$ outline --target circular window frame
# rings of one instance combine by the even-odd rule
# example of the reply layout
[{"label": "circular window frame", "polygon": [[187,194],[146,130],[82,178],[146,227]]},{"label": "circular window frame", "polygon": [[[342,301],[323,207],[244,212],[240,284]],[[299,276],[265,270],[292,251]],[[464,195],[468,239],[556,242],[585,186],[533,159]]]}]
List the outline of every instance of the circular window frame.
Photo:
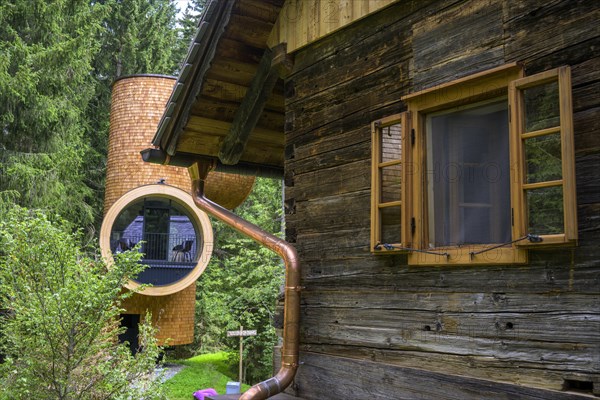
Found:
[{"label": "circular window frame", "polygon": [[139,187],[128,192],[118,199],[109,209],[104,218],[100,232],[100,248],[102,256],[111,266],[114,262],[113,254],[110,247],[110,239],[112,228],[121,212],[131,204],[145,197],[155,197],[168,199],[174,201],[188,212],[194,220],[202,234],[202,245],[196,266],[183,278],[170,284],[161,286],[147,286],[140,291],[142,284],[130,278],[125,285],[128,290],[137,291],[141,294],[149,296],[166,296],[183,290],[196,281],[204,271],[212,255],[213,232],[211,223],[206,213],[196,207],[190,194],[173,186],[162,184],[153,184]]}]

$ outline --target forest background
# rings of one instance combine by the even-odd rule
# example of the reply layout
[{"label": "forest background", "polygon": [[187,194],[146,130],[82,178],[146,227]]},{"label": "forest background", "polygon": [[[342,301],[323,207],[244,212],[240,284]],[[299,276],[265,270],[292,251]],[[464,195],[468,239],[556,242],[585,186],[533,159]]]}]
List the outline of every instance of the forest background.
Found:
[{"label": "forest background", "polygon": [[[86,249],[96,242],[102,219],[111,91],[112,84],[117,77],[133,74],[157,74],[176,75],[187,53],[190,40],[196,32],[198,19],[206,0],[190,0],[186,9],[178,12],[176,0],[10,0],[0,3],[0,204],[20,206],[62,216],[74,229],[83,231],[81,247]],[[187,348],[190,353],[208,352],[225,348],[236,350],[238,341],[226,338],[226,331],[244,327],[258,330],[259,335],[245,344],[245,364],[253,366],[246,371],[246,382],[254,382],[267,376],[271,370],[272,347],[277,342],[272,321],[276,299],[284,276],[278,257],[213,220],[216,241],[213,259],[197,283],[197,322],[195,343]],[[282,225],[281,182],[259,178],[250,197],[235,212],[267,230],[279,235]]]}]

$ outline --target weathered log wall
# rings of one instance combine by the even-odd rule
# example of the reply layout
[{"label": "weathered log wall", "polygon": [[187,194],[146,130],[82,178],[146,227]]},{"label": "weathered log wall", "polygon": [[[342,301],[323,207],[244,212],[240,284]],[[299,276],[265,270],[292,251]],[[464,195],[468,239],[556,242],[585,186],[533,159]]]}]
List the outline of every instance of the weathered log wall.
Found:
[{"label": "weathered log wall", "polygon": [[[297,52],[293,74],[286,79],[286,236],[297,247],[303,268],[301,362],[295,390],[306,399],[550,399],[584,398],[582,394],[559,392],[569,385],[579,385],[584,392],[600,394],[600,193],[597,176],[600,165],[599,115],[600,107],[600,39],[597,23],[600,13],[597,3],[588,1],[402,1]],[[406,109],[399,96],[513,61],[525,62],[527,75],[567,64],[572,66],[575,132],[579,241],[578,248],[530,251],[530,264],[523,266],[409,267],[405,256],[379,256],[369,253],[370,205],[370,122]]]}]

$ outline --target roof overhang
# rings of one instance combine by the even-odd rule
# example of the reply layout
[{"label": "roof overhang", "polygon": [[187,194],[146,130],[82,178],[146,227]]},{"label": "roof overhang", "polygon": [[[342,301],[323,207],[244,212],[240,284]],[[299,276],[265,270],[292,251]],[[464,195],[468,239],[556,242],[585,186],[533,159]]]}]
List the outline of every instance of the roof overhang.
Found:
[{"label": "roof overhang", "polygon": [[192,42],[152,143],[171,158],[179,154],[189,157],[218,160],[221,165],[234,164],[253,165],[281,169],[284,161],[284,112],[283,83],[279,76],[289,63],[283,44],[270,49],[267,42],[284,0],[210,0],[200,18],[197,32]]}]

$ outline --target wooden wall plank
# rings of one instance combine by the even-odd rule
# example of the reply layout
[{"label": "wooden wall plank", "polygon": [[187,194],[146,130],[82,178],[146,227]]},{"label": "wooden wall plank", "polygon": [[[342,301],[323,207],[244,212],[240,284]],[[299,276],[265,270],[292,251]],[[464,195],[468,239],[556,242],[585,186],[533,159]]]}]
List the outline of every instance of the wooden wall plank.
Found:
[{"label": "wooden wall plank", "polygon": [[[406,351],[400,352],[392,350],[340,345],[318,344],[302,345],[300,351],[325,354],[341,357],[350,358],[409,368],[417,366],[421,369],[446,374],[450,371],[456,375],[469,376],[494,381],[509,381],[514,378],[508,368],[500,362],[493,364],[489,363],[490,357],[458,356],[440,353],[430,353],[415,351]],[[544,368],[543,362],[512,363],[513,367],[518,367],[521,373],[517,384],[521,386],[528,386],[555,390],[559,392],[564,384],[564,372]],[[570,376],[585,379],[585,377],[574,372]],[[546,396],[552,396],[549,392]]]},{"label": "wooden wall plank", "polygon": [[[585,0],[545,2],[537,0],[533,2],[519,1],[505,7],[505,57],[509,60],[518,60],[524,62],[528,65],[528,74],[534,73],[548,66],[535,60],[542,59],[549,54],[564,52],[566,48],[595,39],[596,47],[600,36],[597,30],[590,29],[600,18],[600,12],[596,4]],[[557,60],[558,65],[565,64],[576,64],[589,58],[592,53],[586,52],[580,50],[576,54],[568,53],[570,57],[561,61]]]},{"label": "wooden wall plank", "polygon": [[484,0],[476,2],[462,2],[419,20],[413,26],[414,76],[412,92],[417,91],[480,71],[504,64],[503,59],[503,44],[502,3],[494,0]]},{"label": "wooden wall plank", "polygon": [[[268,41],[269,48],[281,43],[287,43],[289,52],[291,53],[332,33],[372,13],[382,9],[399,0],[320,0],[316,1],[310,0],[287,0],[274,27],[269,36]],[[356,6],[355,3],[367,3],[361,6]],[[315,14],[314,5],[320,10]]]},{"label": "wooden wall plank", "polygon": [[[556,35],[549,47],[531,44],[540,51],[527,59],[527,72],[556,67],[566,60],[573,67],[579,232],[578,248],[529,251],[529,264],[452,267],[408,267],[406,255],[378,256],[369,252],[370,146],[370,122],[405,109],[399,95],[510,61],[521,61],[537,14],[545,21],[556,21],[569,1],[507,3],[471,0],[435,2],[402,2],[296,51],[294,71],[286,82],[286,231],[297,247],[303,268],[302,333],[303,363],[298,375],[299,393],[308,399],[385,398],[513,399],[582,398],[586,396],[560,392],[567,376],[600,380],[600,275],[599,271],[600,243],[600,195],[594,172],[600,167],[597,121],[598,104],[598,55],[590,43],[597,35],[591,25],[575,27],[576,21],[587,20],[575,10],[568,11],[566,35]],[[403,380],[412,370],[422,378],[437,372],[433,389],[418,378]],[[367,1],[352,5],[352,13],[371,4]],[[592,15],[599,7],[584,5]],[[585,30],[578,39],[571,30]],[[337,356],[357,358],[347,363]],[[485,384],[472,378],[486,379]]]},{"label": "wooden wall plank", "polygon": [[[339,357],[333,357],[310,352],[301,352],[302,365],[296,380],[296,394],[304,398],[325,399],[339,399],[362,398],[374,400],[386,400],[390,399],[405,400],[425,399],[458,400],[473,398],[491,400],[575,400],[590,399],[586,395],[574,393],[562,393],[558,391],[535,389],[517,385],[504,384],[488,380],[474,379],[456,375],[431,372],[425,369],[391,366],[387,364]],[[335,378],[337,385],[330,384]]]}]

